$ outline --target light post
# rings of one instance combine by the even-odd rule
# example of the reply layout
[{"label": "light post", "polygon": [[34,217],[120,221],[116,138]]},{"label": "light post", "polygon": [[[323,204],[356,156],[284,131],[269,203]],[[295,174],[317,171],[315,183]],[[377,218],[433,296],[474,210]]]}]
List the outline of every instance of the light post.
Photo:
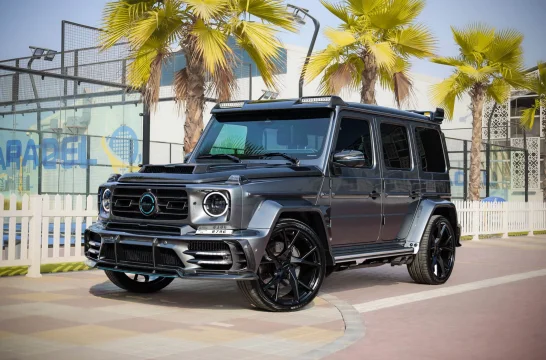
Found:
[{"label": "light post", "polygon": [[320,26],[320,24],[317,19],[310,15],[308,10],[291,4],[288,4],[287,6],[294,9],[293,16],[294,20],[298,23],[302,25],[306,24],[305,18],[308,17],[313,21],[315,27],[314,32],[302,70],[299,81],[299,98],[303,97],[303,91],[304,79],[307,66],[314,47]]}]

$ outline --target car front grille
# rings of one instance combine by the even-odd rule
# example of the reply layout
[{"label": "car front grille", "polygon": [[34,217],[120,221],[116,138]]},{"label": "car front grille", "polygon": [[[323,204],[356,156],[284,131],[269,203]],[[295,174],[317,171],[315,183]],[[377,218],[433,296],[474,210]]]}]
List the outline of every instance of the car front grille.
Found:
[{"label": "car front grille", "polygon": [[[138,219],[173,220],[182,220],[187,218],[188,214],[188,202],[187,193],[184,189],[170,188],[152,188],[119,186],[113,189],[112,206],[112,215],[120,217]],[[148,192],[152,193],[157,199],[157,211],[150,215],[143,214],[140,210],[139,201],[143,194]]]}]

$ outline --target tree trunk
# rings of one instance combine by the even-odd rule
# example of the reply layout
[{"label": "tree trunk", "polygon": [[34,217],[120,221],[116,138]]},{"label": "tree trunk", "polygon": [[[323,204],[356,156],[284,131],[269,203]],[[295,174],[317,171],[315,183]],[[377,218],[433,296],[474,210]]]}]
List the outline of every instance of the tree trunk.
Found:
[{"label": "tree trunk", "polygon": [[482,122],[483,110],[485,99],[485,88],[480,84],[475,84],[470,92],[471,100],[471,107],[473,119],[471,153],[470,170],[469,193],[470,200],[475,201],[480,200],[481,170],[481,157],[482,135]]},{"label": "tree trunk", "polygon": [[364,69],[362,72],[362,78],[361,99],[361,103],[368,104],[377,104],[375,96],[375,89],[377,78],[377,66],[375,58],[371,53],[367,53],[363,55]]},{"label": "tree trunk", "polygon": [[187,85],[187,95],[185,101],[185,118],[186,118],[184,126],[184,153],[186,154],[192,151],[197,143],[203,130],[203,111],[205,103],[205,72],[201,58],[189,56],[186,55],[188,80]]}]

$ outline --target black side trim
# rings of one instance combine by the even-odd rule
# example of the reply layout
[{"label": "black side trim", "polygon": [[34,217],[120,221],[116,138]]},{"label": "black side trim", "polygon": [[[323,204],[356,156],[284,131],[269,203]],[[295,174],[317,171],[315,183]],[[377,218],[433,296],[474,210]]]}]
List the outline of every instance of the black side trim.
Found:
[{"label": "black side trim", "polygon": [[404,246],[405,242],[395,242],[393,243],[384,243],[378,244],[374,243],[370,244],[358,244],[352,245],[338,246],[332,247],[332,253],[334,257],[374,253],[387,251],[408,250],[412,249]]}]

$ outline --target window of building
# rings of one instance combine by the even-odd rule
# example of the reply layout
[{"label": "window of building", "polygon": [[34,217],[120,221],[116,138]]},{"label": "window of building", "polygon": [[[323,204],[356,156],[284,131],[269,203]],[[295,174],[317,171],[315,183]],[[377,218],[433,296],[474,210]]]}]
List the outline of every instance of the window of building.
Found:
[{"label": "window of building", "polygon": [[420,159],[421,169],[426,172],[431,172],[444,173],[446,170],[445,160],[441,138],[439,131],[433,129],[417,127],[415,130],[417,151]]},{"label": "window of building", "polygon": [[373,161],[372,142],[369,122],[365,120],[361,120],[349,118],[344,118],[341,123],[335,150],[337,152],[344,150],[356,150],[361,151],[364,155],[366,160],[366,164],[359,167],[367,167],[369,168],[373,166]]},{"label": "window of building", "polygon": [[401,170],[411,170],[411,153],[409,147],[408,134],[405,126],[386,123],[382,123],[380,126],[380,130],[381,134],[383,155],[384,162],[387,168]]}]

